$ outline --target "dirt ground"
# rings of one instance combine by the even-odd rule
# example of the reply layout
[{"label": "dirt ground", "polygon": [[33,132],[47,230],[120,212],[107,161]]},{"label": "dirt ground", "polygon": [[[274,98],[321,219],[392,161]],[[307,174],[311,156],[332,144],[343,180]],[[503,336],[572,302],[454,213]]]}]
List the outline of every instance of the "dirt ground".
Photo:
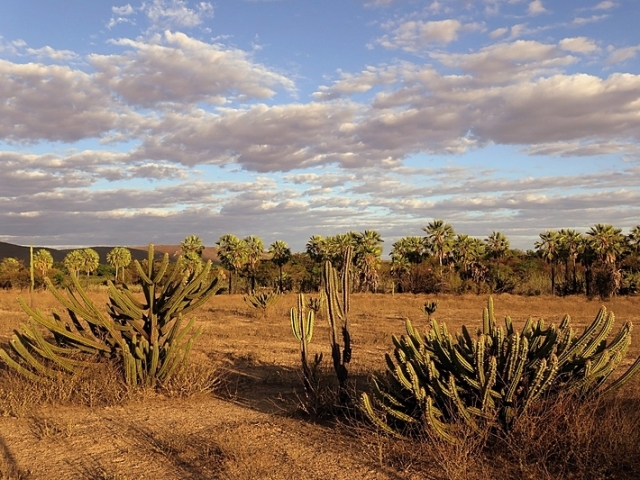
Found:
[{"label": "dirt ground", "polygon": [[[217,365],[224,379],[216,391],[197,393],[187,398],[156,392],[142,392],[121,403],[90,407],[69,402],[29,405],[19,412],[4,408],[5,416],[0,417],[0,479],[344,479],[410,479],[411,475],[381,466],[377,446],[343,425],[309,421],[296,410],[297,394],[302,393],[299,372],[299,346],[290,332],[289,309],[295,305],[295,295],[286,295],[264,316],[248,307],[240,296],[220,295],[196,312],[197,323],[204,328],[191,362]],[[437,299],[439,304],[434,317],[447,323],[449,330],[457,330],[462,323],[473,326],[481,324],[481,314],[488,297],[485,296],[353,295],[350,315],[354,354],[349,373],[364,385],[367,375],[384,367],[384,352],[392,350],[391,334],[402,334],[406,317],[425,329],[428,319],[421,309],[425,301]],[[567,312],[577,327],[592,321],[601,303],[580,298],[522,297],[495,295],[496,316],[500,319],[509,314],[517,325],[530,316],[558,323]],[[27,318],[15,300],[17,292],[0,292],[0,344],[5,347],[14,330]],[[616,329],[628,320],[640,325],[640,298],[615,298],[604,303],[617,317]],[[322,352],[329,359],[328,329],[322,316],[318,320],[310,353]],[[55,307],[55,300],[45,291],[35,295],[33,304],[45,312]],[[91,292],[98,305],[106,303],[105,292]],[[636,335],[630,357],[640,352],[640,336]],[[30,392],[12,392],[17,398]],[[7,372],[0,370],[0,381]]]}]

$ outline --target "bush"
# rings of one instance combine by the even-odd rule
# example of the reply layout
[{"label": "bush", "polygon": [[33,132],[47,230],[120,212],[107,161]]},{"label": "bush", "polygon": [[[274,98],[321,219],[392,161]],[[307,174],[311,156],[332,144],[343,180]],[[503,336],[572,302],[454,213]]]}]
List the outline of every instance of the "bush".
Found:
[{"label": "bush", "polygon": [[388,369],[384,375],[373,377],[374,401],[365,393],[362,397],[362,409],[374,424],[391,434],[422,437],[437,435],[449,442],[456,443],[460,422],[478,433],[485,432],[487,425],[508,432],[521,416],[543,398],[553,398],[566,394],[585,399],[598,392],[618,389],[640,371],[640,357],[623,375],[605,388],[605,384],[623,360],[631,341],[631,323],[626,323],[608,345],[607,340],[615,318],[602,307],[590,326],[579,336],[571,327],[569,315],[565,317],[560,325],[546,327],[541,319],[535,325],[529,318],[521,332],[516,332],[510,319],[506,318],[504,328],[496,326],[491,298],[483,316],[483,325],[473,337],[464,325],[461,334],[451,335],[445,325],[432,320],[430,330],[423,336],[407,321],[407,337],[393,337],[395,347],[394,356],[386,355]]}]

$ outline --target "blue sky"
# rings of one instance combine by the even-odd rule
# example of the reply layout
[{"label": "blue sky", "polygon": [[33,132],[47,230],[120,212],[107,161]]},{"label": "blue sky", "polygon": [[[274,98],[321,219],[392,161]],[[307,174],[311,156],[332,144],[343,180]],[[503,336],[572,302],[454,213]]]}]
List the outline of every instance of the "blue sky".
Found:
[{"label": "blue sky", "polygon": [[453,1],[353,0],[313,2],[303,0],[193,2],[184,0],[152,0],[136,2],[22,0],[3,4],[0,31],[0,241],[40,245],[137,245],[178,242],[194,233],[212,246],[222,234],[258,235],[268,244],[280,238],[300,252],[310,236],[376,229],[384,236],[386,249],[401,236],[422,234],[421,228],[434,219],[445,219],[457,232],[485,238],[494,230],[505,233],[515,248],[530,249],[540,233],[548,229],[574,228],[584,232],[595,223],[609,223],[626,230],[640,223],[640,56],[639,11],[633,1],[467,0]]}]

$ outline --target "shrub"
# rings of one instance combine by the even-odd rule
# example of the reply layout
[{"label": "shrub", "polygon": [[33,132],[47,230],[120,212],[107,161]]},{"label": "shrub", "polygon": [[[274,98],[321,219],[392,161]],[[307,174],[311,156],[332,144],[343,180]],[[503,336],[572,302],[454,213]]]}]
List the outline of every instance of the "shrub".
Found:
[{"label": "shrub", "polygon": [[[217,277],[209,278],[210,262],[198,275],[182,276],[181,257],[171,270],[167,253],[160,264],[154,264],[154,247],[150,244],[146,272],[138,261],[135,265],[142,280],[143,300],[137,299],[125,284],[120,288],[109,282],[109,302],[107,315],[100,311],[83,290],[76,275],[71,275],[72,287],[68,287],[66,297],[47,279],[48,288],[67,311],[68,319],[53,311],[53,318],[46,317],[41,311],[32,309],[20,298],[21,307],[31,316],[29,322],[22,325],[23,333],[16,331],[10,343],[12,348],[11,355],[0,348],[0,356],[8,365],[36,382],[43,377],[55,378],[63,371],[74,372],[105,359],[113,359],[120,364],[127,384],[151,386],[166,380],[186,363],[193,343],[200,334],[200,329],[194,329],[195,318],[184,324],[183,316],[192,311],[217,292]],[[39,327],[43,327],[50,335],[43,335]]]},{"label": "shrub", "polygon": [[640,357],[623,375],[605,388],[605,384],[623,360],[631,341],[631,324],[627,322],[609,344],[607,339],[614,322],[614,316],[602,307],[593,322],[580,336],[571,328],[569,315],[557,326],[545,327],[543,319],[535,323],[529,318],[521,332],[516,332],[509,317],[505,318],[505,328],[496,326],[491,298],[483,316],[483,325],[473,337],[464,325],[461,334],[451,335],[445,325],[433,320],[427,333],[423,336],[407,321],[407,336],[393,337],[395,348],[393,357],[386,355],[388,368],[385,375],[373,377],[374,401],[365,393],[362,397],[362,409],[372,422],[389,433],[412,436],[437,435],[450,442],[456,442],[455,424],[461,420],[474,431],[481,432],[494,423],[503,431],[509,431],[516,420],[541,398],[553,398],[561,394],[570,394],[583,399],[599,391],[617,389],[640,371]]}]

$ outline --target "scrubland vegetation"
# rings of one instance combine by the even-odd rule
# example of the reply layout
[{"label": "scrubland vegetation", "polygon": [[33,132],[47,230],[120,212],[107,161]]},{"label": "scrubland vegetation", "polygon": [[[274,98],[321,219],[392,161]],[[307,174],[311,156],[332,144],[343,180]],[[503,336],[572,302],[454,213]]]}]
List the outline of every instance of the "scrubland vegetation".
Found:
[{"label": "scrubland vegetation", "polygon": [[[227,234],[219,243],[219,269],[202,261],[203,242],[195,236],[185,238],[180,259],[158,258],[151,247],[147,261],[132,263],[125,249],[112,252],[102,276],[89,249],[73,255],[85,260],[56,266],[44,253],[35,252],[29,282],[39,276],[46,288],[37,288],[18,303],[16,288],[0,292],[0,414],[0,478],[79,478],[316,478],[441,479],[530,478],[632,479],[640,477],[640,388],[638,381],[640,343],[632,334],[632,324],[640,322],[639,299],[615,280],[633,274],[636,255],[631,238],[618,234],[621,249],[597,254],[595,240],[585,240],[593,251],[592,264],[552,261],[544,235],[536,252],[483,253],[482,264],[465,263],[451,228],[448,253],[431,234],[447,225],[436,221],[425,228],[428,237],[394,243],[391,265],[382,266],[376,232],[311,239],[305,254],[291,254],[284,242],[275,242],[267,252],[257,237],[240,240]],[[490,268],[510,268],[523,262],[541,266],[541,290],[517,296],[491,282]],[[556,267],[569,287],[559,289]],[[415,244],[416,249],[400,249],[404,242]]]}]

